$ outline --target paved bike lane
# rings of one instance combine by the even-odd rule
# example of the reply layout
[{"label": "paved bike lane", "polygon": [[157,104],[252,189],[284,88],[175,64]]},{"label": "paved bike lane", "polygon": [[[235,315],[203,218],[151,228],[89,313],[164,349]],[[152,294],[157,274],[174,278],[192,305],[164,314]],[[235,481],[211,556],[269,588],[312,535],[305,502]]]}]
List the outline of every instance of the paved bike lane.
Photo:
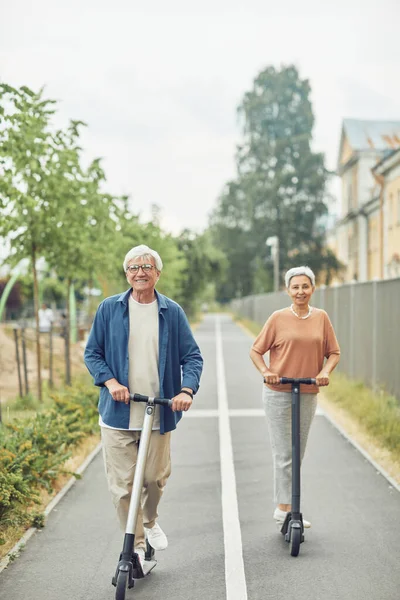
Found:
[{"label": "paved bike lane", "polygon": [[[313,523],[297,558],[290,557],[288,547],[275,527],[272,518],[272,464],[265,420],[260,409],[261,384],[248,355],[252,340],[229,317],[208,315],[195,333],[205,359],[205,370],[195,404],[173,435],[173,471],[160,507],[160,523],[167,532],[170,544],[168,550],[157,554],[158,564],[155,570],[125,595],[127,600],[135,598],[178,600],[258,600],[288,598],[319,600],[396,600],[400,587],[400,541],[395,532],[400,514],[400,496],[330,424],[322,415],[315,418],[303,467],[303,512]],[[114,598],[115,589],[110,583],[123,540],[106,487],[101,454],[50,515],[47,526],[30,540],[20,557],[0,575],[0,600],[104,600]],[[223,542],[231,532],[224,531],[223,523],[235,522],[224,519],[221,500],[223,461],[220,445],[222,408],[219,402],[221,371],[217,369],[216,324],[219,320],[236,485],[230,501],[234,504],[237,495],[240,535],[234,541],[243,553],[246,596],[227,583],[232,574],[229,561],[235,554]],[[225,496],[224,511],[231,512]]]}]

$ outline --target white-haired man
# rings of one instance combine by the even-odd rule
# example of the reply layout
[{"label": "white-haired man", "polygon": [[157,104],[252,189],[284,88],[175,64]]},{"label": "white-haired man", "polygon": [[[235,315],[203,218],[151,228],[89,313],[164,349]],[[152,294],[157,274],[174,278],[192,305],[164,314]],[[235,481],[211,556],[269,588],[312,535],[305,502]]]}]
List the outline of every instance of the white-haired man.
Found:
[{"label": "white-haired man", "polygon": [[125,256],[123,266],[130,289],[124,293],[107,298],[99,305],[85,351],[85,363],[100,391],[99,409],[104,458],[109,488],[119,517],[121,527],[125,529],[144,413],[144,405],[129,401],[129,393],[139,393],[147,396],[174,398],[172,409],[157,406],[146,466],[142,504],[135,535],[135,547],[140,559],[144,560],[145,535],[153,549],[160,550],[167,548],[167,537],[157,522],[157,508],[171,470],[170,455],[170,433],[174,430],[184,411],[188,410],[198,389],[203,363],[199,348],[194,339],[184,311],[178,304],[155,290],[163,265],[158,253],[144,244],[131,249]]}]

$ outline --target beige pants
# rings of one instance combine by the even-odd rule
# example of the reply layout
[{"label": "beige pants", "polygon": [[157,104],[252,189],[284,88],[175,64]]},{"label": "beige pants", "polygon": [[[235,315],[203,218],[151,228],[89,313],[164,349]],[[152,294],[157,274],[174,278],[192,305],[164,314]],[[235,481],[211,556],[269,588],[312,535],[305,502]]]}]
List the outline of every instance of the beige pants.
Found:
[{"label": "beige pants", "polygon": [[[109,488],[120,522],[121,527],[125,532],[133,481],[137,460],[141,431],[115,430],[102,427],[101,430],[104,462]],[[157,431],[152,431],[144,477],[144,484],[135,535],[135,547],[145,547],[144,526],[152,528],[158,516],[157,508],[168,478],[171,472],[170,449],[170,432],[162,435]]]}]

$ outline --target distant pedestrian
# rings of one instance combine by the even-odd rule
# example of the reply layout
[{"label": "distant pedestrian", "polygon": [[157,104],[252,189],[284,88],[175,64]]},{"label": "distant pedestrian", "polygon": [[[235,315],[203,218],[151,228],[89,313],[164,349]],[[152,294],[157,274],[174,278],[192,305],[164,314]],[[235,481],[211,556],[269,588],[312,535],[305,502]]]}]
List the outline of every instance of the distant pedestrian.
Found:
[{"label": "distant pedestrian", "polygon": [[[300,391],[300,444],[301,460],[303,459],[310,427],[316,410],[318,387],[329,385],[330,374],[339,362],[340,351],[333,327],[326,312],[308,305],[315,288],[315,276],[310,268],[303,266],[291,269],[285,275],[286,291],[293,301],[290,307],[276,311],[269,317],[255,341],[250,352],[251,359],[264,379],[263,401],[268,423],[273,456],[275,501],[277,505],[274,514],[274,518],[280,527],[291,509],[292,454],[291,427],[291,385],[280,385],[280,377],[299,378],[315,378],[317,385],[302,385]],[[269,350],[269,368],[265,363],[263,357]],[[310,523],[303,519],[304,527],[310,527]]]},{"label": "distant pedestrian", "polygon": [[39,320],[39,333],[46,333],[50,332],[54,318],[53,310],[49,307],[44,302],[38,312]]}]

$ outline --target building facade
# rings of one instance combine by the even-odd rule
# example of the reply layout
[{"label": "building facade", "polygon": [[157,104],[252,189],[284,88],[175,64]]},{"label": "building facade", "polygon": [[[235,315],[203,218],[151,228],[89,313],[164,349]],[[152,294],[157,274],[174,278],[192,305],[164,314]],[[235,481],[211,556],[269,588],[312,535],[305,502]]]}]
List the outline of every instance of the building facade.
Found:
[{"label": "building facade", "polygon": [[381,252],[384,270],[383,277],[385,278],[400,277],[400,148],[393,151],[381,160],[373,169],[373,173],[380,186],[381,193],[380,200],[382,208],[383,222],[383,243]]},{"label": "building facade", "polygon": [[341,179],[341,212],[332,237],[332,231],[328,243],[345,266],[342,276],[343,281],[364,281],[397,276],[400,250],[400,226],[396,224],[400,219],[400,121],[370,121],[351,119],[344,119],[342,128],[337,171]]}]

